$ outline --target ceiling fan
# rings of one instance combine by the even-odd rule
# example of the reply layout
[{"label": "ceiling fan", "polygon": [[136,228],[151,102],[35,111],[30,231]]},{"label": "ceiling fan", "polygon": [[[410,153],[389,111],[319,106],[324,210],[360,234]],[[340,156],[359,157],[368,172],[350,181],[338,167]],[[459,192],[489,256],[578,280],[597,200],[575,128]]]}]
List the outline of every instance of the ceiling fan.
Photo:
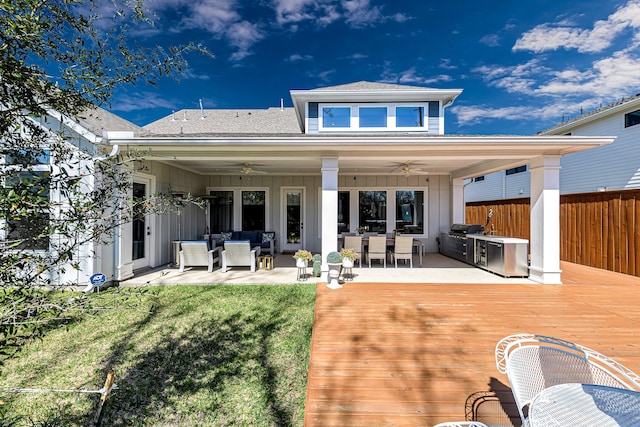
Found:
[{"label": "ceiling fan", "polygon": [[429,174],[420,167],[416,167],[409,162],[402,162],[404,163],[399,163],[388,173],[393,174],[399,174],[397,173],[403,174],[407,176],[419,174]]},{"label": "ceiling fan", "polygon": [[257,165],[245,162],[242,166],[240,172],[245,175],[254,174],[266,174],[267,172],[259,170],[254,167]]}]

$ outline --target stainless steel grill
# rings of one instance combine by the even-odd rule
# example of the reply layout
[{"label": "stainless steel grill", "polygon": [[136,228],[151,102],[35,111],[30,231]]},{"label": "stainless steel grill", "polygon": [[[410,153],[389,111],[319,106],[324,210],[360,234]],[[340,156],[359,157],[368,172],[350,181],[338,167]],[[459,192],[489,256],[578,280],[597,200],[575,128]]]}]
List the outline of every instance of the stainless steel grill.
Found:
[{"label": "stainless steel grill", "polygon": [[451,227],[449,232],[440,234],[439,250],[442,254],[464,262],[473,264],[474,260],[474,248],[473,241],[468,244],[468,234],[475,234],[484,233],[484,226],[480,224],[453,224]]}]

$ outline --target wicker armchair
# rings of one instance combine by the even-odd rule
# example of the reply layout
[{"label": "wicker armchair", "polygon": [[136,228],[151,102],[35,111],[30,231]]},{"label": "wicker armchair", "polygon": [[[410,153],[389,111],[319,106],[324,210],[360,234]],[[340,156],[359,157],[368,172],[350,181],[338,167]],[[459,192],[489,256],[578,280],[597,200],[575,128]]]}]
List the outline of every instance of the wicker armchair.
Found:
[{"label": "wicker armchair", "polygon": [[572,383],[595,384],[640,391],[640,377],[636,374],[614,360],[586,347],[564,340],[548,336],[525,334],[507,336],[498,342],[495,355],[498,370],[508,376],[515,402],[524,426],[528,425],[528,408],[533,398],[544,389],[559,384]]}]

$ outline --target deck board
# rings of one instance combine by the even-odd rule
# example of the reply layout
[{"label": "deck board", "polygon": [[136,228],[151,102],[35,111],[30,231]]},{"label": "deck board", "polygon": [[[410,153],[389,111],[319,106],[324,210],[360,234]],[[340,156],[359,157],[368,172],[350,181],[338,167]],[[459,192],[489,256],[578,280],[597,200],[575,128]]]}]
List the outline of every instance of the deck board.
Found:
[{"label": "deck board", "polygon": [[495,391],[509,412],[513,409],[507,378],[495,369],[494,346],[501,337],[517,333],[533,333],[550,335],[576,342],[604,353],[636,372],[640,372],[640,278],[562,262],[564,285],[512,284],[444,284],[346,283],[341,290],[329,290],[323,282],[318,284],[305,417],[305,426],[429,426],[446,420],[465,420],[465,401],[476,392]]}]

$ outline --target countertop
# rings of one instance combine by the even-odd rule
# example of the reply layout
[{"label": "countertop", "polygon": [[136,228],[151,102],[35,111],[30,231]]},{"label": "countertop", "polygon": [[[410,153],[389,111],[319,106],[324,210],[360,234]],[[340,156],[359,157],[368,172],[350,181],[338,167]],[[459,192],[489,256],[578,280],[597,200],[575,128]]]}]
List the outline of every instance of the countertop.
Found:
[{"label": "countertop", "polygon": [[466,238],[471,238],[481,240],[492,241],[497,243],[512,244],[520,244],[524,243],[528,244],[529,240],[516,238],[502,236],[479,234],[468,234]]}]

